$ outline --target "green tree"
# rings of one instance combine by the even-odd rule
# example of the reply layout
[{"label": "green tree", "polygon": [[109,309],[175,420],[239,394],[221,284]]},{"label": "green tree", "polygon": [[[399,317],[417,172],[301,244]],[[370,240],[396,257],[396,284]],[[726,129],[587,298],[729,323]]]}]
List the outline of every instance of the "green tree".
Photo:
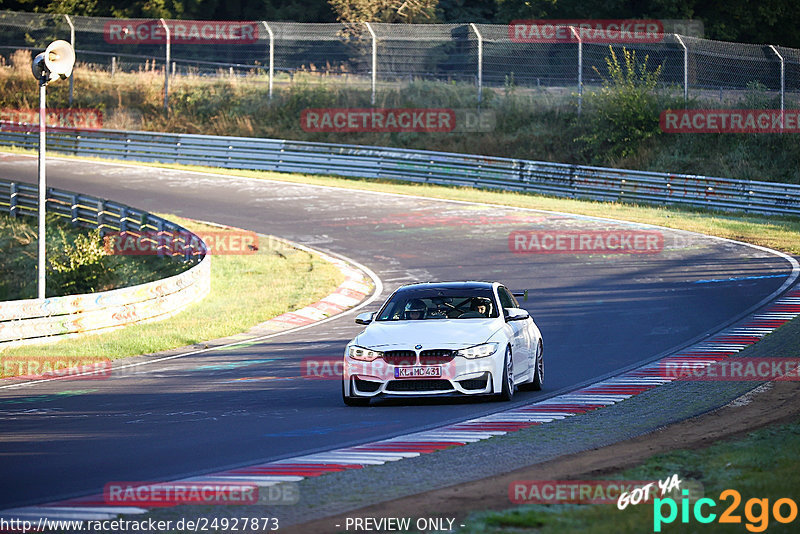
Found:
[{"label": "green tree", "polygon": [[615,163],[621,158],[629,157],[636,154],[641,143],[659,134],[659,117],[662,106],[656,91],[661,69],[660,65],[654,70],[648,70],[648,56],[641,62],[637,62],[635,51],[630,51],[624,48],[622,62],[617,56],[613,48],[609,45],[610,55],[606,57],[607,75],[602,74],[597,68],[593,69],[604,79],[600,91],[588,92],[585,96],[585,107],[583,120],[588,128],[588,132],[575,140],[583,143],[589,150],[593,160],[604,163]]},{"label": "green tree", "polygon": [[416,23],[428,23],[437,22],[437,16],[438,0],[328,0],[338,20],[345,23],[368,22],[393,22]]}]

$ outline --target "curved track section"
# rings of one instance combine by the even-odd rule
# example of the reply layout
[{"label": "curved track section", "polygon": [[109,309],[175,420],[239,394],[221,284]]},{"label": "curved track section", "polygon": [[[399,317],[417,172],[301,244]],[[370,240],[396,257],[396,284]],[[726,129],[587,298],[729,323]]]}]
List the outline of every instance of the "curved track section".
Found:
[{"label": "curved track section", "polygon": [[[349,315],[260,343],[153,364],[130,374],[91,383],[63,382],[0,393],[0,416],[4,430],[0,447],[7,460],[5,475],[16,483],[0,490],[1,508],[89,495],[110,481],[176,479],[362,444],[483,417],[498,411],[538,401],[637,366],[704,338],[737,320],[784,286],[793,271],[786,258],[738,243],[662,229],[664,249],[656,254],[513,254],[508,250],[511,231],[529,231],[633,229],[638,225],[544,212],[213,175],[61,160],[49,164],[50,181],[60,187],[112,198],[152,211],[174,213],[276,235],[350,257],[377,272],[388,291],[405,282],[448,279],[498,279],[513,288],[531,289],[526,307],[535,317],[546,340],[547,384],[543,392],[522,392],[512,405],[454,400],[378,403],[367,409],[347,409],[341,404],[339,381],[304,379],[303,360],[336,358],[358,329]],[[37,168],[34,158],[7,156],[0,160],[0,175],[33,182]]]}]

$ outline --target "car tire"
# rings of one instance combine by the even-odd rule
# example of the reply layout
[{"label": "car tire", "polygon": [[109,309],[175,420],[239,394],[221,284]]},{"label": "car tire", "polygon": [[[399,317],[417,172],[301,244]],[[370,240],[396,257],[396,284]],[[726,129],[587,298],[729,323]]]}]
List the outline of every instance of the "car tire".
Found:
[{"label": "car tire", "polygon": [[345,396],[344,379],[342,382],[342,395],[343,401],[346,406],[353,407],[363,407],[368,405],[370,401],[370,398]]},{"label": "car tire", "polygon": [[544,378],[544,370],[543,347],[541,340],[540,340],[538,345],[536,365],[534,372],[534,376],[531,382],[531,389],[537,391],[541,390],[543,388]]},{"label": "car tire", "polygon": [[502,383],[502,389],[498,396],[498,400],[503,401],[511,401],[513,397],[515,389],[515,386],[513,382],[513,361],[511,348],[507,346],[505,356]]}]

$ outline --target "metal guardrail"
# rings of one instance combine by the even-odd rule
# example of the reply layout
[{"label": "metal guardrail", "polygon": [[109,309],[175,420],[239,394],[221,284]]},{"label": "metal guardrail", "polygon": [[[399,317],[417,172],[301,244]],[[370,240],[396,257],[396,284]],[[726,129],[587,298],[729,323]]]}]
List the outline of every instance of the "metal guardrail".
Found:
[{"label": "metal guardrail", "polygon": [[[457,186],[499,189],[583,199],[697,207],[720,210],[738,210],[750,213],[800,215],[800,186],[790,184],[584,166],[485,156],[377,147],[268,139],[104,130],[71,130],[48,133],[48,149],[67,154],[151,162],[191,164],[216,167],[387,179]],[[34,149],[39,145],[37,132],[0,130],[0,145]]]},{"label": "metal guardrail", "polygon": [[[205,244],[196,236],[179,225],[149,213],[119,203],[91,196],[47,188],[47,212],[70,220],[75,225],[97,228],[104,232],[125,232],[132,237],[141,236],[162,235],[186,243],[184,253],[196,263],[187,270],[177,275],[143,284],[104,292],[39,299],[30,299],[0,302],[0,348],[48,341],[90,333],[98,333],[133,323],[166,318],[184,307],[205,297],[210,289],[210,258],[204,255]],[[0,184],[0,212],[8,213],[13,217],[25,215],[36,216],[38,206],[38,187],[30,185],[2,180]]]}]

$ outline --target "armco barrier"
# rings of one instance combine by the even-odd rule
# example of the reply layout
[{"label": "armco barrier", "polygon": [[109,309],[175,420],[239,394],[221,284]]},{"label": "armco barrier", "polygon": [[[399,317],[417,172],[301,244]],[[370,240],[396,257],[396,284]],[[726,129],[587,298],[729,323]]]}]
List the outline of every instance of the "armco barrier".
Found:
[{"label": "armco barrier", "polygon": [[[0,302],[0,348],[47,341],[88,333],[96,333],[133,323],[166,318],[188,305],[205,297],[210,289],[210,259],[195,248],[187,246],[186,253],[193,266],[177,275],[143,284],[99,293]],[[114,202],[90,196],[47,188],[47,212],[67,218],[75,225],[98,228],[102,231],[127,231],[134,235],[145,232],[187,237],[187,230],[176,224],[146,212]],[[0,181],[0,210],[14,217],[22,215],[35,215],[38,207],[37,187],[14,182]]]},{"label": "armco barrier", "polygon": [[[737,210],[756,213],[800,215],[800,185],[677,174],[625,170],[453,153],[267,139],[102,130],[70,130],[48,133],[48,148],[61,153],[140,161],[191,164],[218,167],[390,179],[448,185],[458,185],[519,191],[574,198],[699,207],[722,210]],[[0,123],[0,145],[35,149],[38,145],[38,132],[3,131]]]}]

